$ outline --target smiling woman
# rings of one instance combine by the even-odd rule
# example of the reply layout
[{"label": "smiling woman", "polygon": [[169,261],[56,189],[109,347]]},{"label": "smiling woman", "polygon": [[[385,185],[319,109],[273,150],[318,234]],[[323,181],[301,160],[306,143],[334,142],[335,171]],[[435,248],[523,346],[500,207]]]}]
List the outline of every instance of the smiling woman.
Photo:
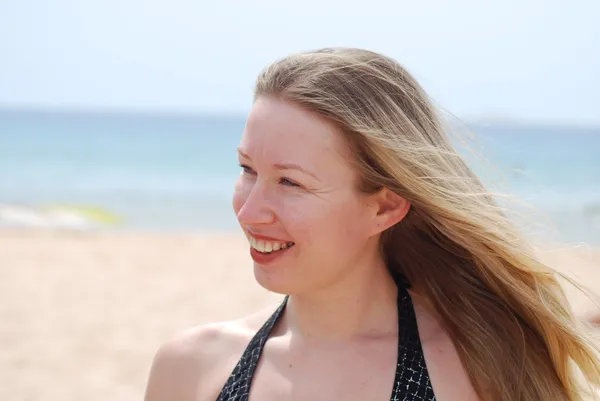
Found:
[{"label": "smiling woman", "polygon": [[368,400],[490,400],[497,401],[582,400],[585,393],[578,371],[592,387],[600,384],[600,365],[591,342],[583,335],[567,307],[554,272],[540,261],[451,145],[434,110],[420,86],[398,63],[380,54],[358,49],[324,49],[287,57],[267,67],[257,80],[255,101],[238,149],[241,172],[233,197],[233,209],[249,241],[256,280],[267,290],[286,295],[279,307],[232,322],[210,324],[191,329],[163,345],[155,357],[146,392],[146,400]]},{"label": "smiling woman", "polygon": [[[243,229],[250,238],[290,242],[296,245],[266,259],[256,249],[251,253],[254,259],[272,263],[255,263],[255,272],[258,282],[270,290],[284,294],[302,293],[334,283],[350,272],[351,262],[366,257],[365,248],[369,242],[369,264],[378,247],[375,233],[399,221],[408,210],[408,202],[390,192],[377,197],[356,195],[357,175],[348,161],[352,155],[341,134],[334,126],[289,102],[263,97],[256,100],[241,141],[240,161],[244,168],[234,194],[234,209]],[[372,216],[381,206],[388,207],[375,221]],[[379,206],[382,201],[388,204]]]}]

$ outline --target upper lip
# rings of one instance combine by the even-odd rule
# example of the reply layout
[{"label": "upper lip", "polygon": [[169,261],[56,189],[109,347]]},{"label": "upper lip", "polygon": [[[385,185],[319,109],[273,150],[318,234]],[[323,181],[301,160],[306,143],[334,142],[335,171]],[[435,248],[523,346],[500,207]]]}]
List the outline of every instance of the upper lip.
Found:
[{"label": "upper lip", "polygon": [[261,240],[273,242],[286,242],[284,243],[291,242],[291,241],[283,239],[276,238],[263,235],[254,233],[250,231],[247,231],[248,235],[258,240]]}]

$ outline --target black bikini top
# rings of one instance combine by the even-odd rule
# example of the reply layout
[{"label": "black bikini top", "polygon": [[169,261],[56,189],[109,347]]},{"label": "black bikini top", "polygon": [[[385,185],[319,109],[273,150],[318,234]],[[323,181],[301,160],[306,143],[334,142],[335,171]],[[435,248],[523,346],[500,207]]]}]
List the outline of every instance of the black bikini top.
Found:
[{"label": "black bikini top", "polygon": [[[390,401],[434,401],[435,398],[428,373],[419,337],[413,304],[410,296],[405,285],[398,283],[398,305],[399,327],[398,352],[395,378]],[[274,326],[277,322],[286,306],[288,298],[287,296],[282,303],[251,340],[218,397],[216,401],[247,401],[253,377],[264,346]]]}]

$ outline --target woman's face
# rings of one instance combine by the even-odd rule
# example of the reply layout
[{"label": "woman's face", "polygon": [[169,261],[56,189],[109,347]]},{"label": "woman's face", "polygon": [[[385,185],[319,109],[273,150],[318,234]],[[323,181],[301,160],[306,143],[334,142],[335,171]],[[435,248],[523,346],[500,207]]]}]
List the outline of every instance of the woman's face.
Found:
[{"label": "woman's face", "polygon": [[250,252],[254,262],[255,277],[261,285],[271,291],[290,294],[314,290],[333,284],[350,271],[355,264],[371,254],[366,250],[376,248],[381,222],[374,196],[360,193],[357,188],[357,174],[348,162],[352,156],[341,134],[332,124],[288,102],[270,98],[258,98],[250,112],[238,152],[242,171],[235,188],[233,206],[240,224],[250,243]]}]

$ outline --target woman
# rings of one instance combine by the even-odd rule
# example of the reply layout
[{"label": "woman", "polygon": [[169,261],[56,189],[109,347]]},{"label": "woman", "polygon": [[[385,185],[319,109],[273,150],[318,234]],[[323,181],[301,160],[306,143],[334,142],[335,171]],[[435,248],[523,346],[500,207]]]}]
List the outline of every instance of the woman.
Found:
[{"label": "woman", "polygon": [[254,103],[238,151],[242,170],[233,199],[234,210],[249,241],[256,280],[267,290],[287,295],[279,307],[232,322],[211,324],[190,330],[163,345],[154,359],[145,400],[323,400],[495,400],[499,401],[580,400],[585,395],[576,368],[592,386],[600,383],[600,364],[589,341],[577,330],[553,272],[536,258],[486,190],[451,145],[423,89],[400,65],[385,56],[359,49],[324,49],[290,56],[269,66],[258,78]]}]

